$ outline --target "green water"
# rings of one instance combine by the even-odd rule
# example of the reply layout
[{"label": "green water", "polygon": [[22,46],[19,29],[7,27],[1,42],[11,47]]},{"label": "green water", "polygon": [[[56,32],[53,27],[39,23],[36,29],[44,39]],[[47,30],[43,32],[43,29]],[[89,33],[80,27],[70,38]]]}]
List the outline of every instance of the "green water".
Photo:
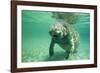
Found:
[{"label": "green water", "polygon": [[[55,45],[54,50],[55,51],[54,56],[50,57],[49,54],[49,47],[51,40],[51,38],[49,34],[49,30],[51,26],[57,22],[57,20],[56,19],[52,17],[52,12],[33,11],[31,10],[32,11],[26,10],[22,10],[22,62],[27,62],[48,61],[56,61],[65,60],[66,53],[65,52],[62,48],[57,45]],[[79,17],[80,16],[77,23],[73,25],[78,32],[79,32],[80,36],[80,44],[78,49],[77,56],[73,56],[71,60],[88,59],[90,58],[90,49],[89,51],[90,45],[89,47],[90,41],[89,39],[90,35],[90,17],[88,13],[79,13]]]}]

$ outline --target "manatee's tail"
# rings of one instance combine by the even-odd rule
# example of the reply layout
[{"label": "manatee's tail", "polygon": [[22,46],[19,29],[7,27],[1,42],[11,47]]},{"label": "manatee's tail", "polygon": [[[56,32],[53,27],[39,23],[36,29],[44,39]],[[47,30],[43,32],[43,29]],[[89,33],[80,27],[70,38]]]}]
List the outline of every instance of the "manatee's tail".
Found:
[{"label": "manatee's tail", "polygon": [[72,25],[76,23],[77,23],[77,22],[79,18],[79,14],[78,13],[66,12],[52,12],[53,19],[54,18],[58,19],[56,20],[58,21],[67,23]]},{"label": "manatee's tail", "polygon": [[55,43],[53,39],[52,39],[50,44],[49,51],[49,56],[53,56],[54,54],[54,47]]}]

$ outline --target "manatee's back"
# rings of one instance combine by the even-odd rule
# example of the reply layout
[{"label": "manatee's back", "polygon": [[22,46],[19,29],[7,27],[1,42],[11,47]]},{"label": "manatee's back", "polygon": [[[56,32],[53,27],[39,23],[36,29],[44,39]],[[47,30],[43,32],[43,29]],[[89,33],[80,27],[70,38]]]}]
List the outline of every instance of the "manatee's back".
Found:
[{"label": "manatee's back", "polygon": [[80,37],[79,34],[72,25],[68,24],[65,25],[66,27],[69,31],[69,35],[70,41],[73,37],[73,41],[75,45],[75,49],[77,49],[79,45],[80,41]]}]

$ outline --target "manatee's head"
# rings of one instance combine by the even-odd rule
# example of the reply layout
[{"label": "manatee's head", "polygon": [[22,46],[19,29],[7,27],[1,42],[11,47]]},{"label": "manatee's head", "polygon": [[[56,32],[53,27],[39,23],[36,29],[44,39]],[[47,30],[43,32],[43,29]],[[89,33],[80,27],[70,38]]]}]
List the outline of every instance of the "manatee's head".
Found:
[{"label": "manatee's head", "polygon": [[50,34],[52,38],[58,39],[62,39],[63,38],[68,34],[68,30],[67,29],[63,24],[59,23],[58,23],[54,25],[50,28],[49,34]]}]

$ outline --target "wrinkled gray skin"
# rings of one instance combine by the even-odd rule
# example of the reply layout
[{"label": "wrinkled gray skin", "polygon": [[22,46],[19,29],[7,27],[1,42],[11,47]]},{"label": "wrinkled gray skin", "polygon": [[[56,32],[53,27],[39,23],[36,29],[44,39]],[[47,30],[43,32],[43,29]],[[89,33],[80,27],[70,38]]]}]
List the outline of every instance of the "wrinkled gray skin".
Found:
[{"label": "wrinkled gray skin", "polygon": [[50,44],[49,51],[49,55],[52,56],[54,55],[54,45],[57,44],[63,49],[66,51],[66,59],[68,59],[70,55],[74,54],[75,53],[76,53],[77,48],[79,44],[79,36],[78,32],[76,32],[70,24],[56,23],[58,24],[53,25],[50,29],[49,33],[52,39]]}]

